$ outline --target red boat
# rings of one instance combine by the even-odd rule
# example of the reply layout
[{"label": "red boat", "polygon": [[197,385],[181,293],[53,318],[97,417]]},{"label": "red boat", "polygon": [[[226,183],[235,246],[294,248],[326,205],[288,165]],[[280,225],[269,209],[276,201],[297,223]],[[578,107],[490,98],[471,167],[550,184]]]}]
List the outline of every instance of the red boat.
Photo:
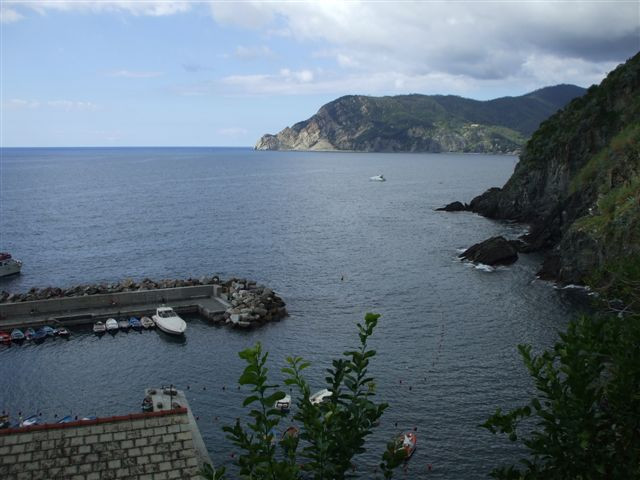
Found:
[{"label": "red boat", "polygon": [[11,341],[11,336],[9,333],[2,331],[0,331],[0,342],[3,343],[10,343]]},{"label": "red boat", "polygon": [[413,454],[416,448],[417,438],[414,432],[408,432],[399,434],[396,438],[396,451],[401,451],[401,450],[405,452],[405,460],[408,460]]}]

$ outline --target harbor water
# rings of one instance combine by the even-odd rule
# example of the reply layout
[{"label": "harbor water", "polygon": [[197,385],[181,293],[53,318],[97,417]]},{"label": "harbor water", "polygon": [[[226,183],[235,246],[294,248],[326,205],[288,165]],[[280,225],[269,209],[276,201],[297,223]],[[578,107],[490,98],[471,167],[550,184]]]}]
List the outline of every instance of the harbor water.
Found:
[{"label": "harbor water", "polygon": [[[214,274],[250,278],[271,287],[286,301],[290,317],[247,332],[214,326],[190,317],[185,339],[147,331],[94,336],[89,328],[73,330],[70,340],[50,339],[41,344],[0,346],[0,408],[13,415],[39,413],[50,422],[66,415],[117,415],[139,411],[145,387],[174,384],[186,392],[212,460],[228,466],[237,452],[221,430],[246,413],[241,406],[245,393],[236,386],[243,365],[236,352],[259,341],[269,353],[270,374],[281,383],[285,356],[302,355],[313,363],[307,374],[311,385],[320,389],[331,360],[358,342],[356,325],[369,310],[383,315],[370,344],[378,351],[369,369],[375,378],[377,398],[390,405],[356,465],[360,478],[372,478],[386,441],[397,431],[417,428],[418,448],[399,478],[478,479],[503,462],[514,461],[520,451],[477,426],[498,408],[507,408],[524,403],[534,388],[517,354],[517,343],[531,343],[537,351],[551,345],[564,325],[580,308],[572,290],[561,290],[534,278],[541,257],[523,254],[516,264],[491,271],[458,261],[459,250],[494,235],[518,236],[526,227],[492,221],[467,212],[447,213],[433,210],[453,200],[467,201],[487,188],[502,185],[513,171],[517,157],[480,155],[258,152],[247,149],[203,148],[0,149],[0,248],[24,262],[22,274],[0,280],[0,289],[21,293],[29,288],[118,281],[127,278],[188,278]],[[387,182],[370,182],[369,177],[383,173]]]}]

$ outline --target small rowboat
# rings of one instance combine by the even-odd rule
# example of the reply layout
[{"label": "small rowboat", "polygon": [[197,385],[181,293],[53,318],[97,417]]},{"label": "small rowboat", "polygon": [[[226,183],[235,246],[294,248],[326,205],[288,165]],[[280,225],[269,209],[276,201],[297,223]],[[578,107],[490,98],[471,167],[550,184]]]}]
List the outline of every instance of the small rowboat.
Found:
[{"label": "small rowboat", "polygon": [[106,328],[103,322],[102,321],[98,321],[94,324],[93,328],[93,332],[97,334],[101,334],[105,332],[106,330]]},{"label": "small rowboat", "polygon": [[124,331],[128,331],[130,327],[130,324],[128,320],[124,319],[118,321],[118,326],[120,330]]},{"label": "small rowboat", "polygon": [[317,405],[327,400],[332,396],[332,392],[329,390],[325,388],[315,393],[309,397],[309,399],[312,405]]},{"label": "small rowboat", "polygon": [[134,330],[138,330],[138,331],[142,329],[142,325],[140,321],[137,317],[130,317],[129,322],[130,327],[134,329]]},{"label": "small rowboat", "polygon": [[38,342],[42,342],[46,339],[47,335],[47,333],[41,328],[35,332],[35,333],[33,337],[33,341]]},{"label": "small rowboat", "polygon": [[140,319],[143,328],[148,329],[155,328],[155,322],[150,318],[146,316],[144,316]]},{"label": "small rowboat", "polygon": [[68,415],[64,417],[57,422],[55,422],[59,424],[70,423],[72,420],[73,422],[73,417],[70,415]]},{"label": "small rowboat", "polygon": [[414,432],[408,432],[404,433],[401,433],[396,437],[395,442],[396,448],[396,452],[404,451],[405,456],[405,460],[408,460],[413,454],[416,448],[417,438]]},{"label": "small rowboat", "polygon": [[291,396],[287,394],[285,394],[285,396],[281,399],[276,401],[274,405],[274,408],[281,411],[281,412],[286,413],[290,411],[291,401]]},{"label": "small rowboat", "polygon": [[55,330],[50,326],[45,325],[40,329],[45,332],[46,336],[48,336],[53,337],[55,334]]},{"label": "small rowboat", "polygon": [[9,333],[2,331],[0,331],[0,342],[5,343],[10,343],[11,341],[11,336]]},{"label": "small rowboat", "polygon": [[106,330],[110,332],[111,333],[115,333],[117,332],[119,328],[118,323],[114,318],[108,318],[105,324]]},{"label": "small rowboat", "polygon": [[27,341],[33,340],[36,334],[35,330],[32,328],[27,328],[27,330],[25,332],[25,337]]},{"label": "small rowboat", "polygon": [[11,340],[15,342],[20,342],[24,340],[25,336],[23,332],[19,329],[13,329],[11,333]]},{"label": "small rowboat", "polygon": [[60,337],[68,337],[70,334],[69,330],[64,327],[60,327],[55,330],[56,335]]},{"label": "small rowboat", "polygon": [[32,415],[23,420],[19,425],[25,427],[35,425],[40,423],[40,421],[37,415]]}]

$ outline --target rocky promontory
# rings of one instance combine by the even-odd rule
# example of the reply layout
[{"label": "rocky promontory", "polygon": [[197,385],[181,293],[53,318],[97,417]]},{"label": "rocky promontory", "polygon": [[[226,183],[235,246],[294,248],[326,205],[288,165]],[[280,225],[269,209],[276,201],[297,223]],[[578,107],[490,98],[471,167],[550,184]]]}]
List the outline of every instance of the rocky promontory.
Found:
[{"label": "rocky promontory", "polygon": [[254,148],[258,150],[330,150],[376,152],[435,152],[506,153],[518,153],[524,143],[542,121],[574,98],[583,94],[585,89],[571,85],[559,85],[541,89],[519,97],[507,97],[486,101],[480,101],[449,95],[406,95],[382,97],[351,95],[339,98],[321,107],[317,113],[307,120],[285,128],[275,135],[267,134],[260,138]]},{"label": "rocky promontory", "polygon": [[546,251],[546,258],[541,272],[542,276],[568,283],[585,283],[595,273],[605,272],[617,265],[640,260],[640,53],[609,74],[600,85],[591,87],[583,97],[575,99],[563,109],[541,124],[526,145],[512,176],[502,188],[491,188],[465,205],[460,202],[448,205],[445,210],[459,210],[460,206],[489,218],[515,221],[531,224],[530,233],[522,237],[521,251]]}]

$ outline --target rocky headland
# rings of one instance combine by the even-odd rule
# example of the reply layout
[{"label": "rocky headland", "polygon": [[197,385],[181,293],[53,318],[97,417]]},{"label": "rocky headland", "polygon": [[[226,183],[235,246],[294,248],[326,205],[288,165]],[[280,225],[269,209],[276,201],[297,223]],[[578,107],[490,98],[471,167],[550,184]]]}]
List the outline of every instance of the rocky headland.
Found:
[{"label": "rocky headland", "polygon": [[505,97],[487,101],[480,101],[449,95],[407,95],[380,97],[353,95],[341,97],[321,107],[317,113],[307,120],[285,128],[275,135],[267,134],[260,138],[254,148],[258,150],[308,150],[325,151],[330,150],[376,152],[430,152],[517,153],[542,121],[574,98],[584,94],[585,90],[573,85],[559,85],[541,89],[519,97]]},{"label": "rocky headland", "polygon": [[522,222],[530,225],[530,233],[521,237],[519,242],[506,242],[521,252],[544,251],[546,257],[539,274],[543,278],[569,283],[587,283],[595,274],[605,280],[606,272],[618,265],[640,259],[640,53],[608,74],[600,85],[590,87],[584,96],[577,98],[540,125],[526,145],[512,176],[502,188],[491,188],[466,204],[458,201],[443,207],[445,211],[469,210],[489,218]]}]

